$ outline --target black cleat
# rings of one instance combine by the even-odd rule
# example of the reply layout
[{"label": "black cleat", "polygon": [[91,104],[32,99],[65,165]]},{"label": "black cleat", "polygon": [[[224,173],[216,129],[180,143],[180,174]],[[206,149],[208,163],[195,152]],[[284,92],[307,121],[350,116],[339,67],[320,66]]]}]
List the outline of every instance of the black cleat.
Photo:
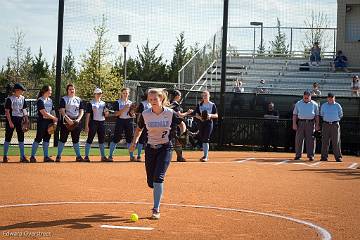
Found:
[{"label": "black cleat", "polygon": [[84,162],[84,159],[80,156],[78,157],[76,157],[75,161],[78,162]]},{"label": "black cleat", "polygon": [[29,160],[25,157],[27,156],[24,156],[20,158],[20,162],[23,163],[29,163]]},{"label": "black cleat", "polygon": [[328,161],[328,159],[322,158],[321,157],[320,161]]},{"label": "black cleat", "polygon": [[8,163],[9,158],[7,156],[3,156],[3,163]]},{"label": "black cleat", "polygon": [[83,162],[90,162],[90,160],[88,156],[85,156],[83,160]]},{"label": "black cleat", "polygon": [[35,157],[33,156],[31,156],[30,159],[30,163],[36,163],[37,161]]},{"label": "black cleat", "polygon": [[112,162],[113,160],[108,159],[110,158],[105,157],[101,157],[101,162]]},{"label": "black cleat", "polygon": [[48,157],[44,157],[44,162],[54,162],[54,160],[52,158]]},{"label": "black cleat", "polygon": [[314,161],[314,157],[309,157],[309,161]]},{"label": "black cleat", "polygon": [[340,158],[342,157],[338,158],[337,157],[336,162],[342,162],[342,158]]},{"label": "black cleat", "polygon": [[186,162],[186,159],[182,157],[183,158],[179,158],[178,157],[177,162]]},{"label": "black cleat", "polygon": [[295,157],[294,160],[301,160],[301,157]]},{"label": "black cleat", "polygon": [[61,157],[59,156],[57,156],[55,162],[60,162],[61,161]]}]

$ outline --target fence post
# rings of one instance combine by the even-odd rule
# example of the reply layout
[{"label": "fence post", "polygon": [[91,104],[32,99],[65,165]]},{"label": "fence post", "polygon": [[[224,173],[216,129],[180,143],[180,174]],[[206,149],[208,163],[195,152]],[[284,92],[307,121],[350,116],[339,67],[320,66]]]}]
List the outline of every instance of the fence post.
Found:
[{"label": "fence post", "polygon": [[290,56],[292,56],[293,41],[293,28],[291,28],[290,31]]}]

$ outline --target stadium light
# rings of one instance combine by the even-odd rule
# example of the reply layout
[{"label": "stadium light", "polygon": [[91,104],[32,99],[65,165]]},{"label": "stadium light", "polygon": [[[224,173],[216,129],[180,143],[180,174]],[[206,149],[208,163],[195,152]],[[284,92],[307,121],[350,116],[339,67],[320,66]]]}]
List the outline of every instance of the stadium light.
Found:
[{"label": "stadium light", "polygon": [[124,47],[124,81],[126,81],[127,77],[127,66],[126,53],[126,49],[129,44],[130,44],[131,40],[131,35],[118,35],[118,40],[120,44]]},{"label": "stadium light", "polygon": [[262,51],[263,47],[263,22],[250,22],[250,25],[255,26],[261,26],[261,39],[260,48]]}]

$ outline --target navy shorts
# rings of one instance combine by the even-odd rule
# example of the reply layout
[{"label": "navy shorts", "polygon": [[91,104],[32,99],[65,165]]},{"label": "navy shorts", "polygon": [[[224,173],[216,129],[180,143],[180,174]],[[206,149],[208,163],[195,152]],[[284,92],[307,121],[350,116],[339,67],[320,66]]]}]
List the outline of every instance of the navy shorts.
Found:
[{"label": "navy shorts", "polygon": [[60,140],[62,143],[66,143],[69,133],[71,134],[71,136],[73,144],[79,143],[80,135],[82,129],[81,124],[81,123],[74,129],[70,132],[66,127],[61,121],[60,126]]},{"label": "navy shorts", "polygon": [[48,127],[53,121],[49,119],[38,119],[37,126],[36,136],[34,141],[38,143],[41,143],[41,141],[48,142],[50,141],[51,135],[47,132]]},{"label": "navy shorts", "polygon": [[114,134],[112,141],[115,143],[117,143],[120,141],[122,133],[125,132],[125,136],[126,140],[127,143],[131,143],[133,136],[134,128],[133,123],[133,119],[124,119],[118,118],[116,122]]},{"label": "navy shorts", "polygon": [[98,140],[99,144],[103,144],[105,141],[105,128],[104,121],[100,121],[92,120],[89,123],[89,130],[87,140],[86,142],[91,145],[96,134],[96,132],[98,136]]},{"label": "navy shorts", "polygon": [[14,130],[16,130],[17,134],[18,142],[24,142],[24,133],[22,130],[22,117],[20,117],[12,116],[11,119],[14,125],[14,128],[10,128],[9,122],[7,120],[6,122],[6,126],[5,141],[10,143],[13,135]]},{"label": "navy shorts", "polygon": [[209,120],[201,122],[200,121],[199,128],[199,136],[202,143],[208,143],[210,142],[210,138],[213,128],[213,121]]},{"label": "navy shorts", "polygon": [[153,149],[149,144],[145,149],[145,163],[147,178],[147,183],[150,188],[153,188],[153,183],[162,183],[164,180],[165,175],[168,167],[171,161],[173,148],[171,143],[168,143],[157,149]]}]

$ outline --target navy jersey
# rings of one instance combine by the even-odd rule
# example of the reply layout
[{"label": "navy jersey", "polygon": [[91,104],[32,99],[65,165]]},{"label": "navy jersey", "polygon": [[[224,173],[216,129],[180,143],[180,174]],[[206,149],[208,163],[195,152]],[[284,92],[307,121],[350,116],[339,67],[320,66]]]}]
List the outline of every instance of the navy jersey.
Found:
[{"label": "navy jersey", "polygon": [[91,119],[97,121],[103,121],[105,120],[104,111],[105,107],[106,109],[106,103],[103,101],[101,101],[97,102],[97,101],[93,99],[87,104],[86,111],[88,113],[90,113]]},{"label": "navy jersey", "polygon": [[74,119],[78,117],[80,113],[80,109],[83,109],[83,103],[79,97],[75,97],[63,96],[60,102],[60,108],[65,108],[65,112],[69,117]]},{"label": "navy jersey", "polygon": [[[116,111],[122,110],[126,105],[131,105],[132,103],[133,102],[129,100],[125,101],[121,100],[123,99],[119,99],[115,102],[114,109]],[[133,118],[129,116],[127,111],[125,111],[119,116],[118,117],[122,119],[126,119]]]},{"label": "navy jersey", "polygon": [[14,94],[6,99],[5,105],[5,109],[6,109],[10,110],[10,114],[11,116],[22,117],[25,115],[24,112],[25,109],[26,111],[27,105],[25,99],[25,97],[21,95],[18,97],[17,98]]},{"label": "navy jersey", "polygon": [[177,101],[172,101],[170,105],[170,108],[174,110],[174,111],[178,113],[179,112],[181,113],[183,110],[180,105]]},{"label": "navy jersey", "polygon": [[163,112],[158,115],[153,112],[151,108],[144,111],[141,115],[139,119],[138,126],[141,129],[146,128],[148,132],[148,143],[154,145],[167,143],[172,140],[173,134],[176,130],[177,125],[179,125],[182,121],[175,112],[171,109],[165,107]]},{"label": "navy jersey", "polygon": [[38,119],[40,120],[44,119],[44,117],[41,113],[40,111],[44,109],[49,115],[54,110],[53,105],[53,103],[51,99],[49,98],[45,99],[44,97],[40,97],[37,101],[37,105]]},{"label": "navy jersey", "polygon": [[202,112],[207,111],[207,113],[211,114],[215,114],[217,113],[217,109],[215,103],[214,103],[210,101],[207,103],[201,102],[201,103],[197,105],[195,112],[196,113],[201,116]]}]

